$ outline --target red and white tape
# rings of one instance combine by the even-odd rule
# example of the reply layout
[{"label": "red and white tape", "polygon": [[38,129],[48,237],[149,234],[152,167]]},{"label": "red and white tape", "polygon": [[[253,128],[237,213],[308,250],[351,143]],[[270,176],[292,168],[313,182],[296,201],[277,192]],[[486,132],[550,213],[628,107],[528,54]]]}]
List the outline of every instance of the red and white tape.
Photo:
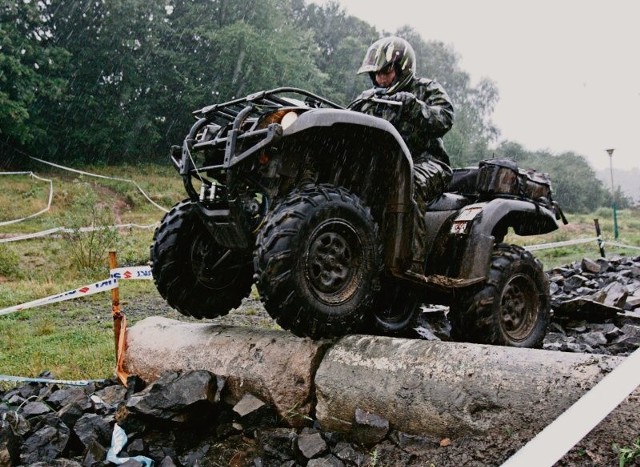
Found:
[{"label": "red and white tape", "polygon": [[26,309],[64,301],[95,294],[107,291],[118,287],[118,279],[112,278],[100,281],[74,289],[50,296],[0,310],[0,316]]},{"label": "red and white tape", "polygon": [[47,297],[31,301],[23,304],[17,305],[0,310],[0,316],[27,309],[73,299],[107,291],[118,287],[118,280],[149,280],[153,278],[150,266],[135,266],[133,267],[127,267],[115,268],[110,270],[110,278],[87,285],[71,290]]},{"label": "red and white tape", "polygon": [[109,277],[122,280],[152,280],[152,275],[151,268],[148,266],[137,266],[133,267],[123,267],[119,268],[111,269]]}]

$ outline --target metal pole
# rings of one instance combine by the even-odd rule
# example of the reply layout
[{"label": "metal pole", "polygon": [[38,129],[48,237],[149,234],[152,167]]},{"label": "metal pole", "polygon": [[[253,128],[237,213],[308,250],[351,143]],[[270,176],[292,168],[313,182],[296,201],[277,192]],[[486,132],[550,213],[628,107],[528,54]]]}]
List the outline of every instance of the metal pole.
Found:
[{"label": "metal pole", "polygon": [[610,159],[610,169],[611,185],[612,207],[613,214],[614,234],[614,239],[618,240],[619,234],[617,220],[616,198],[613,179],[612,156],[614,151],[614,147],[610,149],[606,149]]}]

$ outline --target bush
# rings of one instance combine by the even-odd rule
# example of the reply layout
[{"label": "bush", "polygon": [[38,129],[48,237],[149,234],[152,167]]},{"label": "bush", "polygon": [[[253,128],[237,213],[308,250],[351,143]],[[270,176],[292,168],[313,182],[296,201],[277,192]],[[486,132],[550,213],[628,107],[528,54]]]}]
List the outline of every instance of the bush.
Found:
[{"label": "bush", "polygon": [[113,248],[118,238],[117,230],[114,226],[114,217],[108,204],[99,202],[98,198],[88,184],[86,188],[78,198],[74,199],[73,205],[64,216],[64,225],[68,230],[62,235],[65,242],[65,248],[68,256],[79,272],[94,272],[99,268],[104,268],[104,259],[108,250]]}]

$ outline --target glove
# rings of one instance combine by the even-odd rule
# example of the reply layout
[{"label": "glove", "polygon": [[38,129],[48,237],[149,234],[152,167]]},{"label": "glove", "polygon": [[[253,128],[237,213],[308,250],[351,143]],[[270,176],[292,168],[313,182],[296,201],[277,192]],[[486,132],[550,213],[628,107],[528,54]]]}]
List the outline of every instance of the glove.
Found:
[{"label": "glove", "polygon": [[406,105],[416,100],[416,99],[415,95],[409,92],[403,91],[401,91],[385,97],[389,100],[400,102],[404,105]]}]

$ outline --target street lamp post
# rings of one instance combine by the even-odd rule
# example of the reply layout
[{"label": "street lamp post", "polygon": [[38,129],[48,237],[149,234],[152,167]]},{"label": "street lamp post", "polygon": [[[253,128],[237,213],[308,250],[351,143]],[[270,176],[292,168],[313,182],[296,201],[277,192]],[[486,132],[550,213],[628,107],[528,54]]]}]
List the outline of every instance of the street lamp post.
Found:
[{"label": "street lamp post", "polygon": [[607,154],[608,153],[610,161],[611,190],[612,202],[613,219],[614,229],[614,239],[618,239],[619,234],[617,221],[616,198],[613,179],[612,156],[615,148],[606,149]]}]

